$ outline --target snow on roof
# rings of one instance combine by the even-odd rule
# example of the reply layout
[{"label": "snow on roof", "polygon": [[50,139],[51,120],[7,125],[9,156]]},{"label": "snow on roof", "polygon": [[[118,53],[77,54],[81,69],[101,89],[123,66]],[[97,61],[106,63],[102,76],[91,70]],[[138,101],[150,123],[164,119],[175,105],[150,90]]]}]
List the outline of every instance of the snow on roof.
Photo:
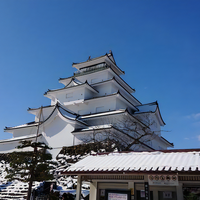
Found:
[{"label": "snow on roof", "polygon": [[38,122],[32,121],[34,122],[31,122],[24,124],[12,127],[5,127],[4,131],[5,129],[5,131],[8,130],[22,128],[30,127],[34,126],[38,126]]},{"label": "snow on roof", "polygon": [[58,106],[58,108],[61,114],[67,118],[75,120],[77,117],[78,116],[74,113],[72,113],[68,111],[67,110],[62,108],[63,107]]},{"label": "snow on roof", "polygon": [[196,171],[200,172],[200,150],[196,152],[195,151],[191,152],[171,152],[166,153],[157,151],[153,152],[140,152],[118,153],[113,153],[94,156],[89,156],[78,162],[73,165],[64,171],[63,170],[63,174],[73,174],[90,173],[94,174],[95,172],[99,173],[104,173],[104,172],[108,173],[113,172],[117,173],[128,172],[159,172],[157,171],[163,172],[172,171],[176,172],[181,171]]},{"label": "snow on roof", "polygon": [[113,56],[112,52],[108,54],[107,53],[104,55],[99,57],[93,58],[89,57],[87,61],[79,63],[74,63],[73,62],[72,67],[74,67],[79,70],[84,68],[92,66],[106,61],[110,64],[111,63],[112,63],[111,66],[113,69],[114,70],[120,75],[121,74],[125,74],[125,72],[123,71],[117,66]]},{"label": "snow on roof", "polygon": [[105,125],[92,126],[86,127],[88,128],[78,129],[75,130],[71,133],[75,133],[87,131],[92,131],[96,130],[107,129],[112,128],[112,125],[110,124],[103,124]]},{"label": "snow on roof", "polygon": [[70,112],[69,111],[65,109],[60,106],[58,106],[58,109],[59,111],[62,115],[63,116],[68,119],[76,121],[83,124],[87,126],[88,125],[84,122],[78,119],[77,120],[78,115],[74,113]]},{"label": "snow on roof", "polygon": [[[12,138],[4,140],[0,140],[0,143],[14,142],[17,141],[25,140],[35,138],[38,136],[35,134],[33,135],[29,135],[17,137]],[[39,134],[38,137],[42,136],[42,134]]]},{"label": "snow on roof", "polygon": [[[39,123],[42,124],[46,122],[53,114],[56,110],[57,109],[60,114],[64,117],[70,120],[76,121],[85,125],[87,125],[86,123],[76,118],[79,116],[75,113],[71,111],[66,108],[64,108],[57,102],[56,106],[55,104],[54,107],[54,108],[50,114],[49,117],[48,117],[43,121]],[[36,126],[40,125],[39,124],[38,122],[32,122],[18,126],[12,127],[7,127],[3,130],[8,131],[14,129],[26,128]]]},{"label": "snow on roof", "polygon": [[123,113],[127,110],[123,109],[118,110],[110,111],[105,112],[97,113],[85,115],[80,116],[79,119],[85,119],[90,118],[103,116],[107,115],[111,115],[116,114]]},{"label": "snow on roof", "polygon": [[[54,105],[49,105],[45,106],[42,106],[42,109],[43,109],[54,107]],[[41,107],[37,108],[28,108],[27,111],[36,110],[37,110],[41,109]]]},{"label": "snow on roof", "polygon": [[96,93],[97,93],[99,92],[95,89],[89,84],[88,84],[87,80],[85,83],[78,84],[67,86],[66,86],[63,88],[51,90],[47,89],[49,90],[43,94],[46,95],[50,94],[48,93],[63,91],[67,89],[69,89],[73,90],[74,88],[83,87],[85,86],[86,88]]},{"label": "snow on roof", "polygon": [[135,113],[135,114],[139,113],[150,112],[155,112],[157,108],[158,104],[157,106],[157,102],[152,102],[154,103],[145,104],[137,106],[136,107],[140,110],[136,112]]},{"label": "snow on roof", "polygon": [[158,103],[156,102],[158,101],[150,103],[149,104],[145,104],[138,106],[135,107],[140,110],[135,112],[134,111],[134,115],[145,113],[156,113],[157,116],[160,122],[161,127],[162,126],[166,124],[165,123],[161,115]]},{"label": "snow on roof", "polygon": [[64,87],[67,88],[65,87],[69,87],[73,85],[75,86],[76,85],[84,84],[78,80],[74,78],[71,78],[71,81]]}]

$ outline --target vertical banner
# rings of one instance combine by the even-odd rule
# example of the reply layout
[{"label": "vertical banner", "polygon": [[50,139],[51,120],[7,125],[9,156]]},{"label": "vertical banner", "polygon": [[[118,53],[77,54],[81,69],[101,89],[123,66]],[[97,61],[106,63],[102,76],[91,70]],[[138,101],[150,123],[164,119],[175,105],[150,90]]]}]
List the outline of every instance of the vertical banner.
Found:
[{"label": "vertical banner", "polygon": [[150,199],[149,196],[149,186],[148,182],[146,182],[144,183],[145,193],[145,200],[149,200]]}]

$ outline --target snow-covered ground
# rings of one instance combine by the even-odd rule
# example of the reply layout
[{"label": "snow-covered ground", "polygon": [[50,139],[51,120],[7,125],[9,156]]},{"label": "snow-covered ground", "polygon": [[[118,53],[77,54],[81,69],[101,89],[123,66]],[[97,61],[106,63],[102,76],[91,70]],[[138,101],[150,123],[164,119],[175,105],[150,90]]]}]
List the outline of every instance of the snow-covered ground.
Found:
[{"label": "snow-covered ground", "polygon": [[[57,161],[58,165],[54,171],[51,172],[54,173],[55,177],[55,181],[57,185],[57,189],[53,191],[55,192],[56,191],[60,192],[61,196],[64,193],[70,193],[75,194],[75,190],[77,183],[77,177],[65,176],[61,175],[61,172],[69,166],[72,164],[70,162],[74,163],[81,158],[86,157],[84,156],[79,156],[81,155],[75,156],[71,156],[67,155],[59,154],[56,161]],[[6,168],[9,168],[9,163],[7,163],[3,160],[1,160],[0,163],[0,199],[2,200],[15,199],[22,200],[26,199],[27,192],[28,188],[28,183],[25,183],[17,180],[10,182],[7,181],[5,177],[7,176]],[[89,192],[90,187],[88,182],[82,184],[82,193],[83,197],[87,196]],[[34,189],[38,191],[39,192],[42,190],[44,182],[34,182],[32,189]]]}]

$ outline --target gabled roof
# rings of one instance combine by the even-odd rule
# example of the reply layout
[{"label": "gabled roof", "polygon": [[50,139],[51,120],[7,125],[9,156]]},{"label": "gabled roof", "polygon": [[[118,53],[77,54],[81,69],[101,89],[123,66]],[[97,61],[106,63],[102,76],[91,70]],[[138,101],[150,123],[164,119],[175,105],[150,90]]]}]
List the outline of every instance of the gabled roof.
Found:
[{"label": "gabled roof", "polygon": [[[76,134],[85,133],[85,132],[90,133],[96,131],[94,132],[98,131],[96,132],[101,131],[110,130],[114,129],[112,130],[118,131],[123,133],[123,132],[115,127],[111,124],[105,124],[103,125],[93,126],[89,126],[86,128],[79,129],[75,129],[72,133],[76,135]],[[156,150],[153,148],[141,141],[139,141],[140,145],[143,145],[141,146],[149,150]]]},{"label": "gabled roof", "polygon": [[89,101],[103,98],[107,99],[106,98],[114,97],[114,96],[118,97],[123,101],[124,101],[130,105],[128,106],[130,106],[135,110],[139,110],[126,98],[118,91],[118,92],[107,95],[94,97],[93,98],[85,99],[84,102],[85,102]]},{"label": "gabled roof", "polygon": [[15,129],[28,128],[40,125],[45,123],[48,122],[49,119],[57,112],[61,116],[65,118],[65,119],[75,123],[78,123],[82,125],[87,126],[87,124],[80,119],[78,119],[78,117],[79,115],[68,110],[69,109],[63,108],[63,106],[61,104],[57,103],[54,107],[53,111],[51,113],[45,120],[40,122],[41,123],[37,122],[33,122],[25,124],[19,126],[11,127],[7,127],[3,130],[6,131],[13,130]]},{"label": "gabled roof", "polygon": [[90,85],[94,86],[104,84],[111,82],[117,83],[125,92],[126,93],[130,96],[129,97],[133,99],[137,104],[141,105],[141,102],[138,101],[125,87],[119,83],[115,77],[112,78],[104,81],[103,81],[92,84]]},{"label": "gabled roof", "polygon": [[63,107],[60,103],[56,102],[58,103],[56,104],[54,109],[47,119],[41,123],[43,124],[48,121],[51,117],[51,116],[56,115],[56,112],[61,116],[65,118],[65,119],[70,121],[74,123],[78,123],[82,125],[87,126],[87,124],[79,119],[76,118],[78,118],[78,114],[72,112],[65,108],[63,108]]},{"label": "gabled roof", "polygon": [[119,75],[121,74],[125,74],[125,72],[123,71],[117,66],[112,53],[107,54],[107,52],[105,55],[91,59],[89,56],[89,59],[87,61],[79,63],[74,63],[73,62],[72,67],[74,67],[79,70],[80,70],[84,68],[92,66],[96,64],[98,64],[104,62],[108,62],[106,63],[110,64],[111,68]]},{"label": "gabled roof", "polygon": [[87,88],[95,93],[97,93],[99,92],[95,89],[90,85],[89,85],[87,81],[84,83],[71,86],[67,87],[69,86],[65,86],[64,88],[52,90],[48,90],[48,91],[44,93],[44,95],[48,95],[50,93],[59,92],[60,91],[72,89],[74,90],[74,88],[82,87],[86,87]]},{"label": "gabled roof", "polygon": [[200,149],[196,152],[193,151],[189,152],[169,152],[165,153],[160,151],[148,152],[138,152],[116,153],[112,153],[100,155],[93,156],[89,156],[71,166],[65,170],[64,170],[62,174],[94,174],[98,173],[105,174],[111,174],[113,173],[122,174],[126,172],[129,173],[150,173],[161,172],[165,173],[169,172],[173,172],[177,173],[182,172],[196,172],[200,173]]},{"label": "gabled roof", "polygon": [[137,107],[139,111],[135,112],[135,114],[143,113],[150,112],[155,112],[157,108],[158,105],[157,100],[156,102],[148,103],[149,104],[144,104],[137,106],[135,107]]},{"label": "gabled roof", "polygon": [[149,128],[149,127],[134,116],[127,110],[129,109],[119,109],[121,110],[116,110],[104,112],[90,114],[88,115],[83,115],[79,116],[80,119],[85,120],[99,118],[104,118],[108,116],[117,115],[115,116],[123,114],[128,115],[138,122],[141,125],[145,127]]},{"label": "gabled roof", "polygon": [[[37,115],[40,111],[41,107],[37,108],[28,108],[27,111],[32,114]],[[42,109],[47,110],[49,109],[50,111],[53,110],[53,109],[55,105],[48,105],[46,106],[42,106]]]},{"label": "gabled roof", "polygon": [[161,136],[160,139],[164,141],[166,143],[172,147],[174,147],[174,144],[169,142],[168,140]]},{"label": "gabled roof", "polygon": [[156,114],[161,126],[164,126],[165,124],[165,123],[162,118],[158,104],[157,100],[156,102],[149,103],[147,104],[143,104],[139,106],[136,106],[138,110],[139,111],[134,112],[134,115],[149,113],[154,113]]},{"label": "gabled roof", "polygon": [[71,78],[71,80],[65,87],[65,88],[79,85],[84,84],[78,80],[74,78]]},{"label": "gabled roof", "polygon": [[[129,93],[131,93],[135,92],[135,89],[134,89],[127,83],[117,74],[116,75],[116,71],[115,73],[112,68],[108,67],[104,67],[94,71],[90,71],[88,72],[87,70],[87,73],[82,73],[78,74],[78,76],[77,75],[77,74],[71,77],[64,78],[60,78],[59,81],[61,83],[65,85],[66,85],[70,84],[68,83],[71,82],[71,79],[76,77],[76,78],[79,76],[85,76],[91,73],[92,73],[96,72],[94,73],[100,72],[104,70],[108,70],[112,73],[120,80],[122,84],[120,85],[124,84],[123,88],[125,86]],[[139,102],[138,99],[137,101]]]}]

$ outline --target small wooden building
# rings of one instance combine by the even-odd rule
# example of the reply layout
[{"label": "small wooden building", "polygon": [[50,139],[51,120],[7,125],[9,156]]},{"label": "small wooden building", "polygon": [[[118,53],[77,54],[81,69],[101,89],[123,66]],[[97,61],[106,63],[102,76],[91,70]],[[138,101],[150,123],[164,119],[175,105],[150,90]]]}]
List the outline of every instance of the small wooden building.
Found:
[{"label": "small wooden building", "polygon": [[147,152],[136,152],[114,153],[104,154],[92,156],[92,155],[87,157],[73,165],[62,173],[66,175],[78,175],[77,194],[76,200],[80,200],[80,194],[82,181],[90,181],[90,200],[130,200],[134,199],[141,200],[177,200],[190,199],[189,197],[195,196],[200,198],[200,149],[190,149],[188,150],[171,150]]}]

